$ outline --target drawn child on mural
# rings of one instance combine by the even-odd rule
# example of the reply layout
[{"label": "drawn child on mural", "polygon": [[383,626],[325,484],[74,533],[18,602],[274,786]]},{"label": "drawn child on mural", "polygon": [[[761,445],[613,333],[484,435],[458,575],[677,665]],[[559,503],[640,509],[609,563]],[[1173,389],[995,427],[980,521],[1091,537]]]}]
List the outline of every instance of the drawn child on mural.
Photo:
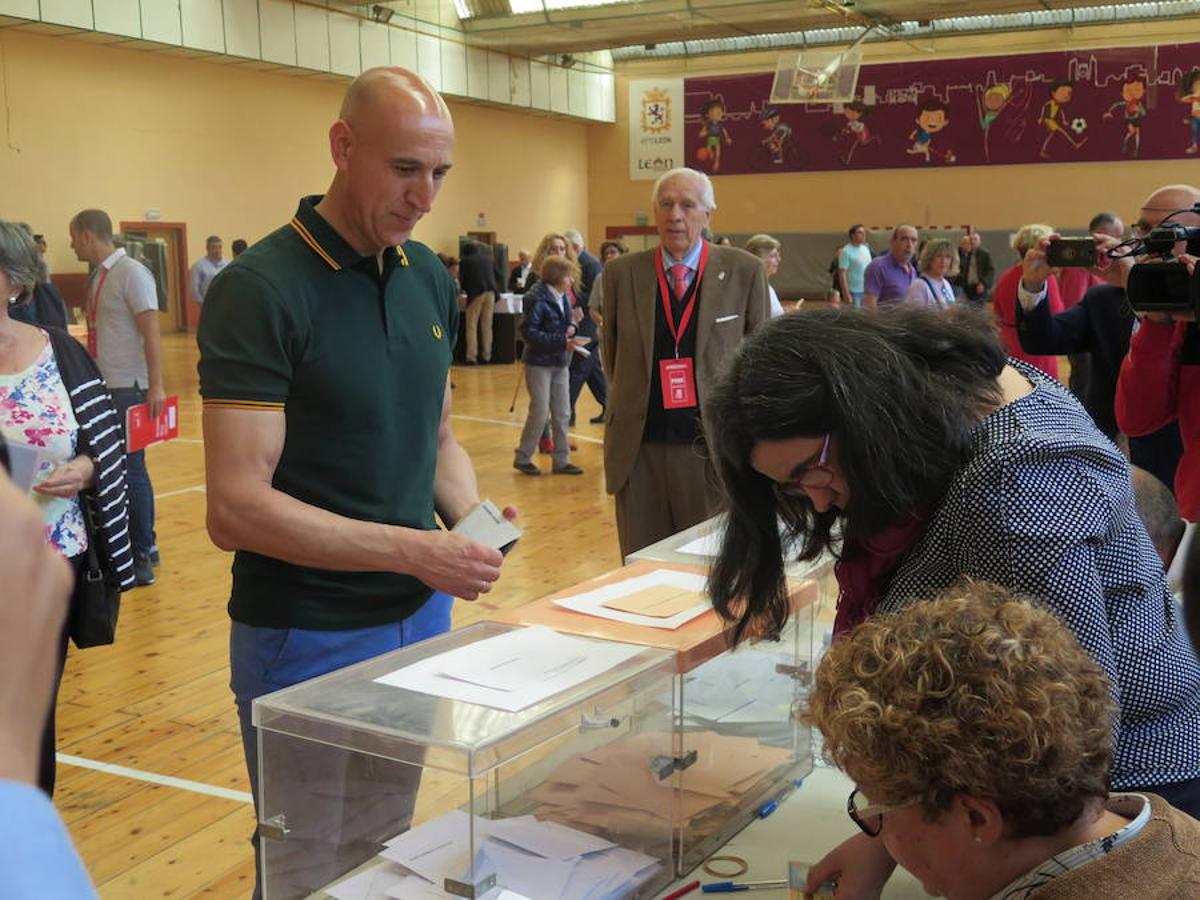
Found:
[{"label": "drawn child on mural", "polygon": [[878,134],[873,134],[866,122],[873,109],[860,101],[853,101],[843,106],[843,114],[846,121],[838,136],[845,136],[849,137],[846,154],[840,159],[844,166],[850,166],[855,151],[872,143],[879,143],[881,139]]},{"label": "drawn child on mural", "polygon": [[1181,78],[1179,99],[1183,102],[1190,103],[1190,117],[1185,119],[1185,123],[1190,124],[1190,131],[1191,141],[1185,152],[1189,154],[1196,154],[1200,148],[1200,68],[1193,68]]},{"label": "drawn child on mural", "polygon": [[705,145],[697,151],[697,158],[701,161],[712,161],[711,169],[714,173],[719,172],[722,144],[732,145],[732,141],[727,125],[723,124],[725,113],[725,104],[722,97],[716,96],[707,101],[703,106],[701,115],[703,124],[698,136],[705,140]]},{"label": "drawn child on mural", "polygon": [[906,152],[911,155],[922,155],[927,163],[932,162],[932,158],[936,157],[947,163],[954,163],[956,158],[952,150],[940,151],[932,149],[933,136],[944,129],[949,123],[946,113],[945,104],[935,99],[927,100],[922,106],[915,121],[917,126],[908,137],[915,142]]},{"label": "drawn child on mural", "polygon": [[785,161],[786,154],[790,150],[793,131],[791,127],[782,121],[780,112],[776,108],[768,106],[760,115],[761,126],[769,133],[760,143],[772,154],[772,162],[776,165],[782,165]]},{"label": "drawn child on mural", "polygon": [[991,85],[986,90],[979,86],[976,91],[975,96],[980,127],[983,134],[985,158],[990,163],[990,141],[991,127],[1012,99],[1013,95],[1011,86],[1006,83]]},{"label": "drawn child on mural", "polygon": [[1049,98],[1043,105],[1039,114],[1040,121],[1047,133],[1040,152],[1041,158],[1050,158],[1047,150],[1057,136],[1061,136],[1073,149],[1078,150],[1088,141],[1087,136],[1082,136],[1077,140],[1072,136],[1072,132],[1081,136],[1087,125],[1086,119],[1080,117],[1069,122],[1066,116],[1065,107],[1072,99],[1074,86],[1072,82],[1064,80],[1052,81],[1048,87]]},{"label": "drawn child on mural", "polygon": [[1103,115],[1104,120],[1112,119],[1117,110],[1121,110],[1126,128],[1121,145],[1121,153],[1137,157],[1140,152],[1141,123],[1147,112],[1144,102],[1146,87],[1144,79],[1135,77],[1122,86],[1122,99],[1111,105]]}]

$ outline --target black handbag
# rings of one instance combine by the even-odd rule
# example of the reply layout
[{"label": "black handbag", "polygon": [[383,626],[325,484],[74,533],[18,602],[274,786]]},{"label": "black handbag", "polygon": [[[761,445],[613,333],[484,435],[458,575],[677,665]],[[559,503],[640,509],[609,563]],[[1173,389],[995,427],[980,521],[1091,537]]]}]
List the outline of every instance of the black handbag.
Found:
[{"label": "black handbag", "polygon": [[89,499],[80,495],[80,505],[88,538],[88,548],[84,564],[78,573],[71,603],[69,635],[76,647],[80,649],[111,644],[114,642],[120,604],[119,584],[103,570],[96,548],[100,535]]}]

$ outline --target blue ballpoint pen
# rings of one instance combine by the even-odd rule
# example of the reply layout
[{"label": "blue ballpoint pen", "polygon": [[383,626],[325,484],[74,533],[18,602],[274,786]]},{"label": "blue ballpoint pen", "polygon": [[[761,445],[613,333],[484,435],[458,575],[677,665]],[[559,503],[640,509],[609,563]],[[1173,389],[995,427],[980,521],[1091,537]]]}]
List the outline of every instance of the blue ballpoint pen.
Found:
[{"label": "blue ballpoint pen", "polygon": [[747,891],[757,889],[788,886],[788,879],[751,882],[739,882],[729,881],[712,883],[703,885],[701,890],[705,893],[723,893]]}]

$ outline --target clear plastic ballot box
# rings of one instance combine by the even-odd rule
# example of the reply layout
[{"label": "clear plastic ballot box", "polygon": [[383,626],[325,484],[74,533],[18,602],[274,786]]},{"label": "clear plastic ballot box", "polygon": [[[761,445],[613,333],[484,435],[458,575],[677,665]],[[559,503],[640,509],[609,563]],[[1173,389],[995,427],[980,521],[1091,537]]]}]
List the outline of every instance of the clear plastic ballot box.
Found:
[{"label": "clear plastic ballot box", "polygon": [[[717,515],[680,532],[631,553],[625,559],[626,564],[641,560],[648,560],[709,567],[719,552],[724,525],[724,515]],[[785,564],[785,573],[791,578],[811,578],[819,580],[824,577],[832,577],[831,559],[826,556],[814,561],[800,562],[793,559]]]},{"label": "clear plastic ballot box", "polygon": [[[814,648],[814,612],[828,596],[832,574],[822,569],[806,579],[789,579],[792,616],[779,642],[747,642],[735,650],[729,649],[727,629],[703,594],[706,568],[644,559],[500,615],[498,620],[511,624],[547,626],[561,632],[670,651],[674,670],[671,701],[676,738],[672,762],[678,769],[679,795],[674,804],[675,862],[677,874],[684,875],[756,817],[768,814],[812,769],[811,731],[797,720],[810,686]],[[690,608],[690,620],[669,628],[680,620],[664,614],[653,624],[637,612],[672,613],[690,602],[686,597],[670,594],[672,584],[702,602]]]},{"label": "clear plastic ballot box", "polygon": [[493,900],[651,897],[673,878],[673,806],[679,796],[672,703],[673,658],[666,650],[558,635],[550,629],[479,623],[257,699],[252,710],[259,741],[259,835],[264,896],[268,899],[303,897],[424,899],[460,896]]}]

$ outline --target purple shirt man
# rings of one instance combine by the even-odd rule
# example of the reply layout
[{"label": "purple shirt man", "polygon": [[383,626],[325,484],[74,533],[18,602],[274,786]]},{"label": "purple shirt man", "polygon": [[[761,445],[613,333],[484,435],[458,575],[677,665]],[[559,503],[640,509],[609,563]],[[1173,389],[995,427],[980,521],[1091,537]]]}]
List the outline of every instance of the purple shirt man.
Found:
[{"label": "purple shirt man", "polygon": [[873,260],[867,265],[864,275],[864,299],[867,307],[873,308],[879,305],[903,301],[916,274],[915,268],[911,262],[918,242],[918,233],[915,227],[902,224],[893,231],[889,252]]}]

